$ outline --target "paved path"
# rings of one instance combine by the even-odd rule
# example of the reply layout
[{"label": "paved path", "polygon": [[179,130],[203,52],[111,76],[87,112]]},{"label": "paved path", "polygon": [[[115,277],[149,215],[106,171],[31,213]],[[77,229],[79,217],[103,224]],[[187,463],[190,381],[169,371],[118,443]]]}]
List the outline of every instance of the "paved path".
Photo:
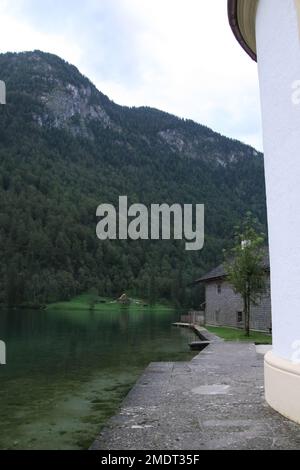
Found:
[{"label": "paved path", "polygon": [[119,414],[112,418],[93,445],[91,449],[112,450],[190,450],[213,449],[300,449],[300,427],[279,415],[269,407],[264,400],[263,377],[263,355],[257,353],[254,345],[249,344],[215,341],[189,363],[152,363],[147,369],[124,401]]}]

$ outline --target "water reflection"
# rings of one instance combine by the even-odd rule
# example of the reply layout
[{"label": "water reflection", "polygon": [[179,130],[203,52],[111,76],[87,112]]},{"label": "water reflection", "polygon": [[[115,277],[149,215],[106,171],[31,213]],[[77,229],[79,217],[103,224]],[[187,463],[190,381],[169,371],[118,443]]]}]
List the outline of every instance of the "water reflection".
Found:
[{"label": "water reflection", "polygon": [[152,361],[171,360],[185,360],[192,357],[187,343],[194,338],[191,332],[170,327],[172,322],[178,319],[177,312],[130,312],[126,307],[117,312],[61,311],[0,311],[0,338],[7,343],[7,365],[0,368],[1,387],[0,392],[0,448],[5,449],[75,449],[86,448],[91,442],[109,416],[115,412],[121,400],[147,365]]}]

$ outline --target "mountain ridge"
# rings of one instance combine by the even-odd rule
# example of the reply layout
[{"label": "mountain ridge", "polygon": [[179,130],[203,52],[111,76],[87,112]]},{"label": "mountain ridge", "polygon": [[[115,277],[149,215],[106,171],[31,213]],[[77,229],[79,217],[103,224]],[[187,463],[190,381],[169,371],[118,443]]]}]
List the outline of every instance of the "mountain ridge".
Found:
[{"label": "mountain ridge", "polygon": [[[151,121],[151,133],[155,130],[160,138],[176,151],[182,152],[185,142],[174,131],[174,127],[178,126],[183,135],[186,127],[190,126],[202,133],[202,140],[209,142],[220,139],[227,139],[232,143],[236,142],[245,146],[245,150],[256,154],[260,153],[249,145],[227,137],[211,129],[192,120],[180,118],[169,113],[148,106],[130,107],[118,105],[100,91],[96,87],[87,77],[83,76],[77,68],[55,55],[38,51],[0,54],[0,58],[9,58],[13,61],[25,60],[26,64],[32,64],[31,69],[27,68],[23,85],[25,94],[28,87],[27,80],[36,84],[38,78],[41,86],[33,93],[47,110],[42,116],[33,116],[41,126],[46,125],[59,128],[66,124],[66,129],[75,129],[70,121],[77,115],[81,115],[81,119],[89,119],[101,122],[104,127],[112,127],[117,131],[121,131],[120,124],[126,127],[124,120],[120,120],[120,113],[125,113],[130,122],[130,114],[148,113]],[[3,71],[3,66],[0,62],[2,76],[9,90],[11,83],[11,70],[8,78]],[[154,125],[153,121],[160,115],[160,128]],[[66,70],[73,72],[66,80]],[[76,136],[81,133],[75,132]],[[183,153],[188,156],[188,152]],[[86,135],[84,131],[82,136]],[[200,143],[196,141],[196,145]]]}]

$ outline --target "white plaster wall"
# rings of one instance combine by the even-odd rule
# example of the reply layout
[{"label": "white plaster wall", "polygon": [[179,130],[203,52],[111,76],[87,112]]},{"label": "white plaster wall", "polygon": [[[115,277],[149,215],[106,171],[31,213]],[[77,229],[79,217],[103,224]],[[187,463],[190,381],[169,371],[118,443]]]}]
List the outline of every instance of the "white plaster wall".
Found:
[{"label": "white plaster wall", "polygon": [[294,341],[300,340],[300,106],[292,103],[292,85],[296,80],[300,80],[300,45],[296,4],[295,0],[259,0],[256,27],[258,62],[261,96],[264,142],[269,232],[271,276],[274,354],[290,359],[294,351],[292,347]]}]

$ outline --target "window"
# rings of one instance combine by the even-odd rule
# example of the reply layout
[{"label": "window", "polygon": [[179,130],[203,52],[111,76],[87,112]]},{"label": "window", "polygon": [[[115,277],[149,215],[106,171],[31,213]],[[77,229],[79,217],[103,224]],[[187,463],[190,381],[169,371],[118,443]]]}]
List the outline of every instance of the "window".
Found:
[{"label": "window", "polygon": [[243,313],[244,312],[240,311],[238,312],[237,313],[237,323],[241,323],[243,320]]},{"label": "window", "polygon": [[222,290],[222,285],[223,284],[219,283],[217,285],[217,293],[220,294],[221,294]]}]

